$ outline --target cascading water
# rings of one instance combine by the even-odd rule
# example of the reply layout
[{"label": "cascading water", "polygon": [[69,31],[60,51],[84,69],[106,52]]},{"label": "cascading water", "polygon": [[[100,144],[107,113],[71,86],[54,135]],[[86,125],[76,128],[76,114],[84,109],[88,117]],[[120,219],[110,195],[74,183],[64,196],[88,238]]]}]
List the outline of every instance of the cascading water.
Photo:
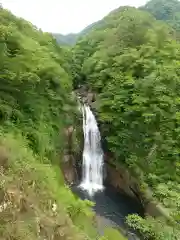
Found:
[{"label": "cascading water", "polygon": [[85,106],[82,106],[83,117],[83,121],[84,143],[83,157],[82,176],[82,181],[80,185],[81,188],[87,191],[91,195],[100,190],[103,190],[103,152],[101,146],[101,138],[99,130],[97,124],[96,120],[89,106],[84,105]]}]

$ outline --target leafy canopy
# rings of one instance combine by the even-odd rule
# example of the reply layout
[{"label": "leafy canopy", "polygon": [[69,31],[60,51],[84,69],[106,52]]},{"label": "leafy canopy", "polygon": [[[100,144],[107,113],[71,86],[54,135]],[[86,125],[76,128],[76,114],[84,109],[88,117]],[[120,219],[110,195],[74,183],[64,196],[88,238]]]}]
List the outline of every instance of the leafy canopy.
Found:
[{"label": "leafy canopy", "polygon": [[[98,93],[95,104],[101,128],[102,135],[106,139],[109,151],[113,152],[115,165],[121,164],[125,164],[138,179],[142,186],[151,188],[155,199],[162,203],[172,215],[172,223],[161,222],[156,229],[156,221],[135,219],[133,218],[129,219],[129,224],[143,233],[147,230],[146,235],[147,239],[171,239],[175,240],[179,238],[180,230],[178,223],[176,221],[180,215],[179,197],[180,179],[179,175],[180,169],[179,161],[180,149],[180,141],[179,137],[180,127],[179,117],[180,83],[180,74],[179,70],[180,62],[180,45],[175,38],[175,30],[165,23],[158,21],[148,12],[130,7],[122,7],[110,13],[95,27],[93,31],[80,40],[74,48],[74,63],[73,74],[75,87],[83,84],[88,86],[94,92]],[[177,8],[172,2],[168,5],[173,5],[173,9]],[[164,224],[164,230],[160,227]],[[169,236],[168,231],[172,232]]]}]

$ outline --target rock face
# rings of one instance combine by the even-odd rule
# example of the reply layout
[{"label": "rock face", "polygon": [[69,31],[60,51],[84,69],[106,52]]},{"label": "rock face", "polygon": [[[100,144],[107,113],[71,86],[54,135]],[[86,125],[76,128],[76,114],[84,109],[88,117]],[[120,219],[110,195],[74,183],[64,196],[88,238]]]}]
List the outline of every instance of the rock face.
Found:
[{"label": "rock face", "polygon": [[106,178],[105,182],[109,185],[115,187],[117,191],[123,192],[129,196],[133,197],[134,198],[141,203],[142,206],[144,210],[144,214],[147,215],[154,217],[160,217],[162,216],[166,218],[166,219],[170,219],[168,211],[159,203],[155,202],[152,196],[152,193],[150,189],[142,190],[141,189],[137,179],[131,175],[129,171],[125,168],[123,166],[119,166],[117,167],[113,164],[112,163],[112,158],[105,157]]},{"label": "rock face", "polygon": [[72,184],[78,180],[78,174],[76,169],[76,165],[74,157],[71,155],[65,155],[63,160],[62,167],[63,172],[64,176],[66,182],[71,185]]},{"label": "rock face", "polygon": [[61,167],[63,172],[64,178],[67,184],[71,185],[75,183],[79,180],[79,167],[81,164],[79,160],[82,158],[80,158],[81,154],[81,141],[79,138],[78,140],[77,131],[76,127],[70,126],[64,130],[65,147],[64,150],[63,158],[61,163]]},{"label": "rock face", "polygon": [[86,104],[90,105],[94,102],[96,98],[96,94],[91,91],[88,87],[84,85],[85,86],[83,86],[77,90],[76,94],[77,92],[77,96],[78,94],[81,98],[82,102],[86,103]]},{"label": "rock face", "polygon": [[137,199],[137,200],[143,204],[143,200],[141,196],[141,195],[137,181],[134,177],[132,177],[128,171],[128,170],[123,167],[118,167],[118,168],[109,161],[106,159],[105,163],[106,173],[106,180],[105,180],[108,185],[111,185],[117,189],[117,191],[121,191],[130,196]]}]

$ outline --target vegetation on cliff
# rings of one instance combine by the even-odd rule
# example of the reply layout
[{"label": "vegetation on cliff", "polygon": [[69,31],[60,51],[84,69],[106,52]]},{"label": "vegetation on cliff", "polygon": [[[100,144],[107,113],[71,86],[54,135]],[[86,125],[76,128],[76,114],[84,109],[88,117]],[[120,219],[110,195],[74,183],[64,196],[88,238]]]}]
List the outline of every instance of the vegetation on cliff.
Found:
[{"label": "vegetation on cliff", "polygon": [[[70,126],[74,125],[77,119],[78,109],[73,93],[70,59],[70,50],[58,46],[55,39],[49,34],[38,31],[36,27],[24,20],[16,17],[6,10],[0,7],[0,82],[0,233],[1,239],[12,239],[16,240],[31,239],[52,239],[56,240],[61,239],[94,240],[98,238],[97,231],[94,225],[94,214],[91,210],[92,203],[88,201],[83,201],[74,196],[70,190],[65,184],[60,168],[66,143],[65,138],[65,130]],[[105,234],[104,239],[109,239],[117,232]],[[123,239],[120,235],[118,239]]]},{"label": "vegetation on cliff", "polygon": [[150,0],[152,1],[148,1],[146,5],[140,8],[141,9],[150,12],[156,19],[164,21],[168,24],[170,25],[177,30],[177,34],[179,37],[180,25],[180,2],[177,0]]},{"label": "vegetation on cliff", "polygon": [[127,219],[129,224],[140,231],[146,239],[161,240],[175,240],[180,239],[180,227],[178,223],[180,216],[180,166],[179,162],[180,146],[180,141],[179,137],[180,127],[179,107],[180,101],[180,74],[179,70],[180,64],[180,44],[176,39],[175,30],[164,22],[155,20],[155,17],[146,11],[130,7],[122,7],[110,13],[88,34],[84,37],[80,39],[74,48],[74,57],[72,71],[75,87],[84,84],[88,85],[91,90],[97,93],[96,106],[103,136],[106,138],[109,150],[114,154],[114,159],[115,163],[125,164],[139,180],[142,189],[150,188],[153,194],[153,198],[161,203],[170,217],[168,219],[155,219],[148,217],[144,220],[136,216],[131,216]]},{"label": "vegetation on cliff", "polygon": [[[141,183],[142,192],[150,187],[154,199],[161,203],[168,218],[142,218],[136,215],[128,216],[127,223],[138,230],[147,240],[175,240],[180,239],[180,228],[179,224],[180,214],[180,165],[179,161],[180,149],[180,116],[179,112],[180,98],[180,44],[177,39],[179,35],[179,1],[152,0],[140,9],[129,7],[122,7],[112,12],[102,20],[86,29],[71,53],[69,49],[59,46],[54,38],[50,34],[39,31],[30,23],[16,17],[6,10],[0,8],[0,104],[0,236],[4,239],[96,239],[98,234],[92,223],[94,215],[90,210],[91,202],[78,200],[65,185],[59,167],[63,157],[63,151],[65,147],[64,130],[76,121],[77,107],[72,91],[80,85],[87,85],[93,91],[97,93],[96,106],[103,136],[107,141],[109,150],[113,153],[115,165],[125,164]],[[110,230],[102,239],[121,239],[118,233]]]},{"label": "vegetation on cliff", "polygon": [[36,27],[25,21],[14,16],[9,11],[0,8],[0,83],[0,181],[0,233],[1,239],[81,239],[94,239],[96,232],[92,224],[93,214],[88,207],[89,203],[75,198],[68,188],[64,185],[63,178],[59,166],[62,156],[64,144],[63,134],[66,127],[74,122],[76,111],[76,107],[72,92],[72,80],[67,62],[68,52],[56,44],[56,42],[49,34],[37,31]]}]

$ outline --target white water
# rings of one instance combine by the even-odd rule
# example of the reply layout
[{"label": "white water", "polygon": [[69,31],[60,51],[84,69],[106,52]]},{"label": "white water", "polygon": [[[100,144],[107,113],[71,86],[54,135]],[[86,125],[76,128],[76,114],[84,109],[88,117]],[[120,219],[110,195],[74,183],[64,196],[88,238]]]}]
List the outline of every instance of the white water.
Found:
[{"label": "white water", "polygon": [[82,181],[80,185],[81,188],[88,191],[89,194],[92,195],[96,192],[100,190],[103,190],[103,152],[101,146],[101,138],[100,134],[95,117],[89,107],[89,106],[84,105],[85,106],[82,106],[83,117],[83,121],[84,143],[83,157],[82,176]]}]

